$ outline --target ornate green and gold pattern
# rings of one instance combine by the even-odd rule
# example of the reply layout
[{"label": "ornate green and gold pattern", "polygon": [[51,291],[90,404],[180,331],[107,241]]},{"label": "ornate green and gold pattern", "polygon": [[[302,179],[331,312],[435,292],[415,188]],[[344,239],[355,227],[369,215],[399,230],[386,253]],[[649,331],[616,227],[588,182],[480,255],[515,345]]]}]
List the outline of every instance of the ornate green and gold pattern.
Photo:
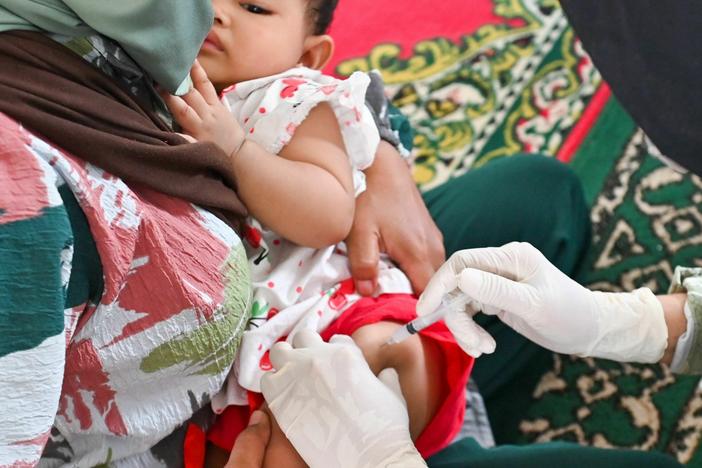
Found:
[{"label": "ornate green and gold pattern", "polygon": [[416,153],[415,178],[423,189],[432,188],[476,165],[484,164],[491,159],[521,152],[537,152],[555,155],[569,131],[580,116],[602,80],[573,34],[555,1],[495,0],[495,14],[504,17],[509,23],[484,26],[457,42],[442,38],[422,41],[415,45],[409,57],[404,59],[400,47],[395,44],[382,44],[375,47],[368,56],[344,61],[336,68],[339,74],[348,75],[357,70],[379,69],[387,83],[394,104],[409,116],[416,131],[415,141]]}]

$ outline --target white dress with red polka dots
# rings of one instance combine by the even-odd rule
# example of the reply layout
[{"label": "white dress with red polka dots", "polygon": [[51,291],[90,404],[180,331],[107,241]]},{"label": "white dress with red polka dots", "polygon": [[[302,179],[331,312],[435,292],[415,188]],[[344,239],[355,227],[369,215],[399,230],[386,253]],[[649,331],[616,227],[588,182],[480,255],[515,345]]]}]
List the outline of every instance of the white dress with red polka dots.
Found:
[{"label": "white dress with red polka dots", "polygon": [[[264,372],[271,369],[268,353],[272,345],[285,337],[289,340],[298,331],[305,328],[322,331],[361,296],[355,293],[344,243],[320,249],[299,246],[282,238],[253,219],[249,218],[244,235],[254,290],[252,317],[248,330],[243,337],[238,357],[230,375],[226,389],[212,401],[217,412],[231,404],[241,405],[247,402],[246,390],[260,392],[260,380]],[[330,105],[338,119],[344,142],[354,174],[354,182],[357,196],[365,187],[362,170],[372,163],[379,141],[379,135],[372,117],[365,105],[365,92],[370,80],[366,74],[358,72],[343,81],[306,68],[296,68],[282,74],[238,84],[226,93],[224,99],[233,114],[248,133],[248,137],[272,153],[278,153],[292,138],[297,127],[317,104],[325,102]],[[380,267],[377,293],[411,293],[411,284],[403,272],[383,258]]]}]

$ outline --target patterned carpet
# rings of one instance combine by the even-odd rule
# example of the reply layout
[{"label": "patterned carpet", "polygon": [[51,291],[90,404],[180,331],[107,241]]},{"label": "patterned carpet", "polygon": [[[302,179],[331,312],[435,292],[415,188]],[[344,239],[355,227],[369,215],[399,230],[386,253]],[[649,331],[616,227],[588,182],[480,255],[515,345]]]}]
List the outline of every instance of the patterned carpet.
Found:
[{"label": "patterned carpet", "polygon": [[[429,189],[470,169],[521,151],[551,155],[571,164],[582,179],[591,208],[594,234],[592,250],[577,279],[591,287],[611,291],[626,290],[645,285],[661,293],[666,290],[675,264],[701,265],[702,223],[702,182],[698,177],[676,173],[651,155],[657,153],[614,98],[579,43],[555,0],[464,0],[389,2],[346,0],[341,4],[332,33],[338,40],[337,59],[330,69],[343,76],[357,70],[380,69],[388,85],[395,104],[410,117],[417,132],[414,177],[422,189]],[[566,440],[602,447],[622,447],[664,451],[693,466],[702,466],[702,392],[695,377],[673,377],[667,369],[656,366],[631,366],[602,361],[554,356],[553,366],[532,392],[533,402],[515,433],[515,442]]]}]

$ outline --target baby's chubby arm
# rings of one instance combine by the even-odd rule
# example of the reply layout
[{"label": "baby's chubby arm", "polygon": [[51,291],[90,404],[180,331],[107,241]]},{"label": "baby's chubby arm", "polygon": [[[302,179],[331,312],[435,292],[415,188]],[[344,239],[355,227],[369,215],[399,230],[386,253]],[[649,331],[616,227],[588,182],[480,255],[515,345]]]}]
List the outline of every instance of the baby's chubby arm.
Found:
[{"label": "baby's chubby arm", "polygon": [[277,156],[267,152],[257,144],[247,141],[233,160],[240,196],[256,218],[285,238],[298,244],[318,248],[335,244],[344,240],[350,231],[353,220],[355,203],[352,173],[335,115],[328,105],[321,104],[314,108],[297,129],[293,138]]},{"label": "baby's chubby arm", "polygon": [[200,141],[210,141],[219,145],[231,158],[239,195],[253,216],[283,237],[300,245],[319,248],[335,244],[343,240],[349,232],[353,221],[355,200],[352,173],[336,117],[327,104],[318,105],[297,129],[290,143],[277,155],[269,153],[256,143],[245,139],[244,131],[220,100],[201,66],[196,61],[191,74],[195,88],[183,97],[167,96],[166,101],[175,118],[186,134]]}]

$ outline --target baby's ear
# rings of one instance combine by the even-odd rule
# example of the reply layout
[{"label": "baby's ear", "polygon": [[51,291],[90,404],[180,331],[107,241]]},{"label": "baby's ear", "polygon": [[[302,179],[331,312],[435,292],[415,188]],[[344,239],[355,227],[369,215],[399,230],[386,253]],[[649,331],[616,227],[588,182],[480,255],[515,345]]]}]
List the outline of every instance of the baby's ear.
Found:
[{"label": "baby's ear", "polygon": [[334,49],[334,42],[330,35],[314,35],[306,37],[303,54],[300,59],[300,63],[308,68],[321,70],[325,67],[333,55]]}]

